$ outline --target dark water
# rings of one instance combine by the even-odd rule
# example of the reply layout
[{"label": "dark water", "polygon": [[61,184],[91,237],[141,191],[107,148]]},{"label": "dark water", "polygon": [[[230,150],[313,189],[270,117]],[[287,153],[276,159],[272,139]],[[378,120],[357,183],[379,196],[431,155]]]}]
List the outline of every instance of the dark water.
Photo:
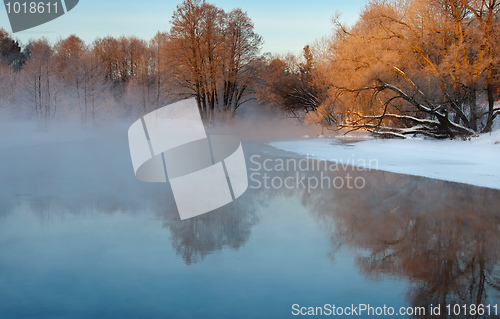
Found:
[{"label": "dark water", "polygon": [[[445,315],[446,305],[490,304],[491,315],[500,299],[499,243],[500,239],[500,191],[377,171],[360,171],[351,168],[346,171],[326,170],[276,169],[275,165],[290,155],[256,143],[244,143],[250,174],[255,174],[246,193],[236,201],[213,212],[184,221],[180,220],[168,184],[145,184],[135,179],[129,157],[126,136],[117,138],[96,139],[13,148],[1,155],[0,166],[0,318],[293,318],[294,308],[333,305],[344,307],[363,304],[375,307],[424,307],[427,311],[423,318],[456,317]],[[291,183],[304,178],[344,181],[349,177],[364,182],[363,187],[319,187],[308,189],[296,184],[292,187],[256,187],[265,172],[276,186],[288,176]],[[271,172],[257,167],[266,159],[275,166]],[[428,314],[431,306],[441,306],[441,316]],[[370,316],[365,312],[356,318],[388,318],[392,316]]]}]

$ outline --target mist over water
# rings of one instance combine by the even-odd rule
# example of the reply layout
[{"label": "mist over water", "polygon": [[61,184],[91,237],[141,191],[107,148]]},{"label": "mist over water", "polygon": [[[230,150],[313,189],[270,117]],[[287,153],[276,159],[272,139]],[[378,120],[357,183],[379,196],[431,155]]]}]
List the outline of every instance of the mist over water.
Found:
[{"label": "mist over water", "polygon": [[[498,191],[446,182],[375,171],[296,171],[292,169],[270,172],[273,177],[284,179],[290,177],[319,178],[323,174],[331,178],[352,174],[366,181],[364,189],[315,189],[311,191],[301,188],[251,188],[236,201],[217,210],[184,221],[180,221],[169,184],[140,183],[134,176],[127,143],[127,133],[129,122],[87,128],[71,123],[53,125],[46,131],[39,131],[35,123],[5,123],[1,126],[0,197],[0,268],[4,275],[0,277],[1,318],[37,317],[44,318],[81,316],[94,318],[156,316],[182,318],[260,317],[288,318],[293,304],[320,306],[329,303],[346,306],[352,303],[366,303],[396,307],[424,305],[447,298],[461,302],[463,296],[482,296],[484,302],[497,302],[498,293],[494,288],[480,286],[480,260],[486,260],[485,273],[489,282],[496,280],[498,229],[497,203]],[[285,154],[254,140],[243,141],[246,158],[256,155],[274,162],[286,158]],[[445,277],[456,278],[458,285],[443,285],[438,279]],[[447,267],[451,261],[456,261],[453,267]]]},{"label": "mist over water", "polygon": [[[119,317],[231,318],[235,314],[242,318],[289,318],[292,305],[319,306],[329,303],[346,306],[356,302],[401,307],[427,306],[445,300],[468,304],[479,297],[485,303],[498,303],[499,292],[494,286],[480,283],[498,281],[498,191],[453,183],[389,173],[348,168],[344,170],[286,170],[258,171],[280,180],[291,178],[305,179],[345,178],[347,174],[364,181],[362,190],[343,187],[324,188],[250,187],[237,201],[211,212],[181,222],[169,184],[142,183],[134,175],[127,140],[128,127],[142,114],[117,116],[110,110],[110,120],[83,124],[78,116],[72,119],[54,117],[46,128],[41,129],[35,121],[4,118],[0,125],[0,244],[3,248],[0,254],[0,318],[30,317],[45,318],[82,316],[96,318]],[[255,172],[249,157],[255,156],[273,163],[299,157],[265,145],[267,141],[315,137],[319,128],[305,126],[293,119],[282,119],[270,109],[258,104],[244,105],[233,123],[206,128],[209,134],[230,134],[242,140],[249,173]],[[457,285],[446,285],[438,278],[454,278]],[[326,167],[312,164],[308,167]]]},{"label": "mist over water", "polygon": [[[327,306],[347,307],[356,305],[424,311],[416,314],[394,314],[401,318],[498,318],[500,310],[500,190],[441,180],[453,174],[474,177],[452,180],[486,186],[500,185],[497,172],[500,131],[475,139],[472,134],[499,127],[496,77],[498,37],[491,36],[497,28],[500,2],[460,1],[449,7],[438,1],[369,1],[353,26],[341,25],[339,12],[332,19],[334,31],[296,54],[261,54],[264,39],[256,32],[279,21],[252,20],[248,12],[270,9],[264,2],[230,11],[207,1],[180,1],[151,39],[111,34],[85,42],[75,34],[52,43],[42,36],[22,45],[0,25],[0,319],[35,318],[296,318],[295,308],[327,316]],[[151,131],[143,116],[186,97],[196,98],[207,135],[226,134],[241,140],[249,181],[236,197],[229,162],[218,163],[220,180],[193,178],[183,185],[185,203],[210,203],[226,185],[233,201],[212,211],[183,220],[173,178],[191,174],[191,147],[172,161],[183,167],[165,183],[144,183],[135,175],[127,133],[132,123],[137,123],[144,158],[151,159],[154,138],[143,140]],[[367,137],[361,132],[345,138],[321,125],[363,126],[384,136],[413,136],[414,140],[355,143]],[[427,141],[424,136],[439,138],[468,137],[469,141]],[[288,14],[300,7],[290,1],[277,5]],[[207,152],[200,156],[199,167],[210,164]],[[210,195],[206,201],[194,191],[199,186]],[[124,2],[108,8],[122,14]],[[478,304],[489,307],[484,316],[477,312]],[[142,4],[135,17],[151,9]],[[384,169],[401,168],[400,174],[377,170]],[[429,313],[433,306],[442,309],[439,315]],[[189,134],[180,129],[172,139]],[[243,168],[242,152],[238,147],[239,165]],[[233,180],[241,182],[245,176],[243,171]],[[169,167],[164,152],[162,169]],[[362,313],[359,318],[391,316],[376,316]],[[207,147],[215,140],[202,139]],[[211,148],[211,164],[217,156]],[[309,11],[321,8],[308,4]]]}]

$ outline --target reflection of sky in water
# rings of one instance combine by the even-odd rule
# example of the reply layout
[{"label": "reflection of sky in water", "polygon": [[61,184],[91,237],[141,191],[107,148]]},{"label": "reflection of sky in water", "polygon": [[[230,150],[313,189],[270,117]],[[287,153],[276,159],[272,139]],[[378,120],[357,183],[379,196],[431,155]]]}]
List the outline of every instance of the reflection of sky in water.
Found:
[{"label": "reflection of sky in water", "polygon": [[[358,173],[367,179],[367,188],[361,191],[338,190],[319,190],[309,194],[301,190],[250,190],[239,200],[217,211],[186,221],[180,221],[167,185],[145,184],[134,180],[125,141],[115,141],[90,141],[15,150],[0,163],[0,174],[2,191],[0,209],[0,317],[75,318],[199,317],[278,318],[290,317],[292,304],[318,307],[330,302],[343,306],[360,303],[398,307],[432,302],[444,296],[450,302],[458,299],[456,290],[471,286],[469,293],[476,296],[484,290],[494,297],[499,294],[472,281],[476,270],[467,275],[468,270],[480,265],[492,275],[487,280],[494,280],[498,261],[497,253],[499,216],[496,212],[498,192],[450,183],[384,173]],[[16,159],[34,155],[39,160],[27,166]],[[440,281],[442,277],[456,282],[447,288]],[[261,150],[251,146],[245,150],[249,156]],[[450,241],[456,244],[456,250],[450,252]],[[450,272],[443,269],[446,263],[451,264]]]}]

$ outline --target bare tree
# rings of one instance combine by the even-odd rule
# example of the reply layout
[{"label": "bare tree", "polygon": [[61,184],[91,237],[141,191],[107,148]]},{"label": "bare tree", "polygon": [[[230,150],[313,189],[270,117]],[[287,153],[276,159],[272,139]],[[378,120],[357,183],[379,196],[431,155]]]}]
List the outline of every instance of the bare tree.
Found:
[{"label": "bare tree", "polygon": [[262,38],[254,32],[254,26],[247,14],[240,9],[235,9],[226,15],[224,38],[222,55],[223,93],[223,113],[233,118],[238,107],[246,101],[245,97],[254,92],[250,90],[254,80],[257,76],[259,61],[260,57],[258,56],[262,42]]},{"label": "bare tree", "polygon": [[86,124],[87,116],[87,105],[81,93],[83,77],[82,68],[82,56],[87,49],[83,41],[75,35],[70,35],[68,38],[58,41],[54,47],[54,63],[56,67],[57,76],[61,78],[65,87],[65,91],[69,94],[73,93],[76,95],[76,99],[82,122]]},{"label": "bare tree", "polygon": [[485,133],[491,131],[492,127],[493,121],[498,114],[500,110],[494,108],[495,94],[494,79],[493,77],[499,64],[498,51],[498,44],[500,44],[500,38],[498,35],[500,25],[499,21],[500,5],[500,1],[494,0],[481,0],[471,1],[461,0],[461,4],[473,15],[479,27],[481,36],[479,41],[481,49],[480,53],[482,59],[484,59],[482,71],[486,73],[486,87],[488,103],[488,107],[486,124],[484,128]]},{"label": "bare tree", "polygon": [[[342,114],[344,126],[353,129],[366,129],[378,135],[404,137],[411,134],[421,134],[438,138],[471,136],[482,129],[489,130],[496,112],[491,105],[485,125],[479,92],[493,92],[493,84],[483,85],[489,71],[493,74],[495,59],[488,58],[492,41],[486,39],[492,29],[487,27],[481,28],[481,20],[496,16],[497,12],[487,10],[489,4],[482,2],[483,14],[473,14],[474,1],[442,0],[413,0],[407,1],[373,2],[367,5],[357,24],[350,29],[338,23],[336,37],[332,45],[333,54],[329,64],[327,80],[331,89],[329,95],[337,113]],[[488,93],[490,102],[493,94]]]},{"label": "bare tree", "polygon": [[308,122],[318,123],[334,120],[330,116],[326,115],[320,118],[316,116],[318,108],[322,109],[326,108],[328,96],[327,95],[327,88],[317,69],[317,63],[314,57],[314,53],[310,46],[306,45],[303,49],[303,53],[302,57],[297,57],[289,54],[281,57],[271,57],[261,71],[261,81],[257,91],[257,96],[260,101],[267,102],[282,110],[293,117],[301,120],[305,117]]},{"label": "bare tree", "polygon": [[181,90],[181,95],[195,97],[203,118],[209,122],[213,122],[217,113],[234,115],[237,108],[244,102],[243,98],[249,91],[249,85],[256,75],[254,68],[256,59],[262,40],[253,30],[253,24],[246,14],[238,9],[227,14],[220,8],[201,0],[186,0],[177,7],[171,22],[170,39],[168,58],[177,87]]},{"label": "bare tree", "polygon": [[30,43],[29,48],[30,56],[24,67],[21,86],[24,95],[33,107],[40,128],[46,129],[50,120],[55,115],[57,102],[57,96],[59,89],[58,81],[54,73],[55,65],[54,57],[52,48],[46,39],[42,39]]},{"label": "bare tree", "polygon": [[129,53],[130,46],[130,42],[125,36],[118,39],[108,36],[104,38],[99,38],[94,41],[93,46],[94,50],[100,58],[102,63],[106,68],[106,79],[115,85],[114,86],[118,93],[121,93],[125,86],[133,70],[135,54]]},{"label": "bare tree", "polygon": [[106,73],[105,67],[101,63],[95,49],[86,49],[83,53],[80,59],[81,67],[80,66],[81,74],[81,81],[80,88],[82,92],[85,114],[85,120],[87,119],[89,111],[93,122],[96,120],[96,103],[106,90],[108,86],[105,79]]},{"label": "bare tree", "polygon": [[209,120],[211,113],[215,106],[217,94],[215,82],[217,77],[215,66],[217,62],[216,45],[219,41],[220,34],[219,30],[222,12],[215,6],[200,0],[186,0],[178,6],[172,17],[170,35],[171,46],[168,54],[170,65],[173,71],[176,83],[182,95],[195,97],[201,114],[203,118]]},{"label": "bare tree", "polygon": [[151,73],[154,81],[155,101],[155,106],[158,107],[163,106],[168,101],[170,88],[169,85],[171,81],[171,73],[168,67],[167,54],[170,43],[167,33],[158,32],[149,42],[149,46],[151,53]]}]

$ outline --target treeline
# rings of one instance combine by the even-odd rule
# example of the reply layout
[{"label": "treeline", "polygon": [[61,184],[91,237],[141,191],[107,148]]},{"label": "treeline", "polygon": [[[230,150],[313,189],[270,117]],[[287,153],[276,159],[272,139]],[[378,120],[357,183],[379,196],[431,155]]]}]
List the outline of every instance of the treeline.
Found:
[{"label": "treeline", "polygon": [[116,105],[125,116],[134,113],[147,113],[172,101],[190,97],[196,98],[202,116],[208,122],[233,119],[237,110],[254,92],[252,83],[256,79],[261,59],[259,55],[262,39],[254,32],[252,20],[239,8],[228,12],[201,0],[186,0],[179,5],[173,15],[169,32],[159,32],[149,41],[133,37],[106,37],[97,39],[88,45],[74,34],[52,45],[45,39],[34,40],[23,47],[4,30],[0,29],[0,106],[27,107],[43,127],[58,113],[77,111],[84,124],[109,111],[110,105]]},{"label": "treeline", "polygon": [[494,101],[498,99],[499,75],[500,22],[499,18],[500,0],[393,0],[389,1],[370,1],[365,7],[357,23],[349,27],[340,23],[338,17],[333,18],[335,30],[333,36],[304,49],[303,57],[286,56],[273,59],[268,64],[261,99],[271,101],[293,115],[305,116],[306,120],[327,126],[354,130],[363,129],[385,137],[403,137],[417,134],[440,138],[469,136],[479,132],[487,132],[492,129],[493,121],[500,111]]},{"label": "treeline", "polygon": [[103,37],[88,45],[74,35],[52,45],[43,39],[33,41],[22,47],[4,30],[0,30],[0,105],[26,106],[43,126],[63,110],[77,110],[83,123],[100,118],[112,105],[125,115],[148,112],[175,100],[194,97],[204,120],[208,123],[232,120],[241,105],[255,97],[262,103],[270,103],[285,113],[307,123],[319,123],[327,128],[353,130],[363,129],[383,137],[404,137],[410,135],[424,135],[436,138],[463,137],[490,131],[500,110],[495,104],[499,89],[500,0],[377,0],[368,2],[356,23],[351,26],[344,25],[334,16],[334,34],[304,47],[302,55],[261,55],[262,38],[254,32],[254,25],[246,13],[239,9],[227,12],[202,0],[184,0],[173,13],[170,31],[158,33],[150,42],[134,37]]},{"label": "treeline", "polygon": [[163,89],[169,75],[159,67],[156,48],[163,35],[159,34],[149,42],[133,37],[107,38],[99,39],[87,46],[79,37],[72,35],[53,44],[44,39],[35,40],[22,47],[3,29],[0,32],[0,108],[23,118],[35,118],[41,127],[47,126],[54,117],[63,118],[77,114],[83,124],[106,116],[111,111],[115,115],[128,116],[146,112],[173,98],[166,95]]}]

